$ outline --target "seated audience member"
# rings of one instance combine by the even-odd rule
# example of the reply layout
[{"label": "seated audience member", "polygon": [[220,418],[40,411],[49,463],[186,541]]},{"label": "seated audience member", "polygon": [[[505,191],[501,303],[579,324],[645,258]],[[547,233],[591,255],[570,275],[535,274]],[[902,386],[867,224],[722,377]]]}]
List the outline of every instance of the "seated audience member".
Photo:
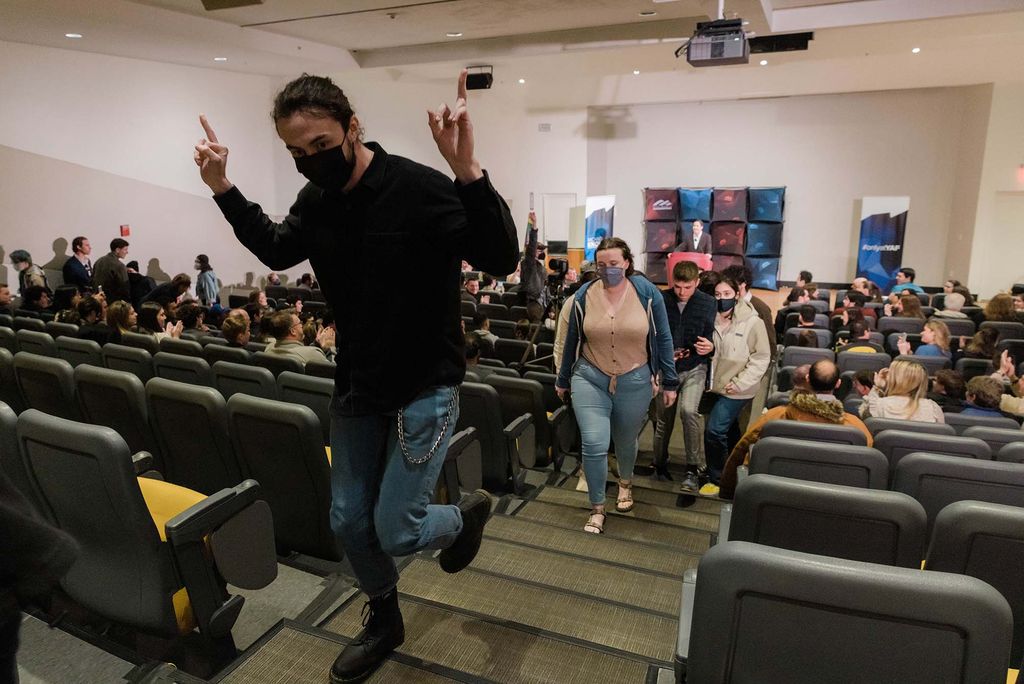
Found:
[{"label": "seated audience member", "polygon": [[230,347],[243,348],[247,345],[250,340],[250,318],[248,313],[243,309],[233,309],[225,316],[221,326],[221,330]]},{"label": "seated audience member", "polygon": [[8,315],[12,315],[13,310],[12,307],[12,294],[7,283],[0,283],[0,314]]},{"label": "seated audience member", "polygon": [[965,337],[960,337],[960,346],[963,358],[975,358],[991,360],[995,357],[996,350],[996,346],[999,336],[999,331],[994,328],[984,328],[977,331],[973,337],[968,342]]},{"label": "seated audience member", "polygon": [[118,300],[111,303],[107,308],[106,321],[110,331],[110,336],[109,341],[120,344],[123,333],[129,332],[133,332],[137,325],[138,319],[136,312],[130,303],[122,300]]},{"label": "seated audience member", "polygon": [[46,311],[51,311],[51,300],[49,291],[45,288],[38,286],[33,286],[26,289],[23,293],[20,308],[37,314]]},{"label": "seated audience member", "polygon": [[495,334],[490,332],[490,320],[486,313],[478,312],[473,317],[473,328],[472,332],[478,336],[483,344],[481,352],[488,348],[492,350],[498,338]]},{"label": "seated audience member", "polygon": [[126,268],[128,275],[130,295],[131,302],[137,310],[141,310],[141,305],[145,298],[156,286],[154,279],[141,273],[138,262],[133,260],[126,264]]},{"label": "seated audience member", "polygon": [[815,320],[817,313],[816,309],[812,306],[808,304],[802,304],[799,309],[799,319],[796,327],[807,328],[815,328]]},{"label": "seated audience member", "polygon": [[80,318],[78,337],[94,341],[102,346],[111,340],[112,329],[105,323],[105,307],[101,299],[97,296],[89,295],[82,298],[78,306],[78,311]]},{"label": "seated audience member", "polygon": [[489,366],[478,364],[481,357],[481,339],[476,333],[470,332],[466,334],[464,348],[465,348],[466,370],[472,372],[482,381],[492,374],[494,369]]},{"label": "seated audience member", "polygon": [[267,277],[267,286],[281,286],[282,282],[278,274],[274,272],[270,272]]},{"label": "seated audience member", "polygon": [[867,301],[872,301],[872,297],[868,279],[864,277],[857,277],[852,281],[848,291],[854,291],[862,293]]},{"label": "seated audience member", "polygon": [[461,299],[464,301],[469,301],[475,303],[479,302],[480,281],[475,277],[466,277],[464,280],[464,286],[461,295]]},{"label": "seated audience member", "polygon": [[142,304],[137,317],[136,333],[153,335],[159,341],[165,337],[169,337],[179,339],[184,326],[180,321],[173,323],[168,322],[165,309],[157,303],[150,301]]},{"label": "seated audience member", "polygon": [[186,274],[178,274],[170,281],[157,286],[144,297],[142,301],[154,301],[165,307],[172,302],[176,302],[190,289],[192,282],[190,277]]},{"label": "seated audience member", "polygon": [[1017,291],[1016,286],[1012,294],[1013,308],[1019,319],[1021,314],[1024,313],[1024,291]]},{"label": "seated audience member", "polygon": [[51,308],[56,311],[62,311],[68,309],[77,309],[77,306],[80,301],[82,296],[79,290],[74,286],[62,286],[56,289],[53,295]]},{"label": "seated audience member", "polygon": [[806,329],[808,330],[802,330],[797,336],[796,346],[801,347],[817,348],[818,344],[818,335],[812,330]]},{"label": "seated audience member", "polygon": [[786,321],[788,314],[797,311],[802,311],[804,304],[814,310],[808,303],[811,298],[804,288],[800,287],[794,287],[787,296],[786,305],[777,312],[774,323],[775,328],[778,338],[785,334],[786,327]]},{"label": "seated audience member", "polygon": [[1013,299],[1009,294],[1003,293],[999,293],[989,300],[984,309],[984,319],[987,321],[995,321],[1014,322],[1017,320],[1013,304]]},{"label": "seated audience member", "polygon": [[862,397],[866,396],[874,385],[874,372],[868,369],[862,369],[855,372],[852,382],[852,389],[858,396]]},{"label": "seated audience member", "polygon": [[945,413],[958,413],[962,410],[965,397],[965,383],[960,373],[950,369],[944,369],[937,372],[932,383],[932,388],[927,397],[938,404]]},{"label": "seated audience member", "polygon": [[810,376],[811,364],[804,364],[793,369],[791,380],[792,388],[790,392],[791,394],[802,391],[807,392],[811,391],[810,381],[809,376]]},{"label": "seated audience member", "polygon": [[883,301],[883,295],[879,286],[872,281],[868,281],[868,302],[879,303]]},{"label": "seated audience member", "polygon": [[873,325],[869,323],[865,317],[865,309],[854,308],[850,308],[843,311],[840,319],[837,325],[833,324],[835,331],[837,347],[847,343],[850,336],[850,329],[853,324],[857,322],[862,322],[869,330],[873,328]]},{"label": "seated audience member", "polygon": [[310,273],[305,273],[301,275],[297,284],[298,287],[305,287],[309,289],[319,289],[319,286],[317,282]]},{"label": "seated audience member", "polygon": [[896,283],[889,292],[894,293],[902,293],[906,291],[923,294],[924,290],[914,282],[916,275],[914,268],[903,267],[897,272]]},{"label": "seated audience member", "polygon": [[874,385],[870,392],[865,396],[860,411],[862,417],[890,418],[933,423],[945,423],[942,410],[935,402],[926,397],[928,389],[928,377],[925,368],[918,363],[904,360],[894,360],[890,366],[875,373]]},{"label": "seated audience member", "polygon": [[900,339],[897,343],[900,354],[913,354],[921,356],[939,356],[951,359],[952,354],[950,350],[950,335],[949,330],[945,323],[937,320],[931,320],[926,322],[921,334],[922,343],[913,351],[911,344],[907,339]]},{"label": "seated audience member", "polygon": [[248,304],[255,304],[264,309],[268,308],[268,299],[265,290],[255,290],[249,293],[248,300]]},{"label": "seated audience member", "polygon": [[502,284],[497,281],[493,275],[486,273],[482,273],[482,280],[480,292],[495,293],[501,294],[503,290]]},{"label": "seated audience member", "polygon": [[1009,354],[1008,350],[1004,350],[999,359],[999,369],[991,377],[1009,386],[1008,392],[1001,396],[1000,409],[1007,414],[1012,415],[1019,419],[1024,413],[1024,376],[1018,377],[1015,361]]},{"label": "seated audience member", "polygon": [[250,335],[252,341],[263,342],[267,342],[273,339],[265,328],[264,323],[265,316],[273,312],[254,303],[250,303],[243,307],[244,311],[249,315],[250,323]]},{"label": "seated audience member", "polygon": [[943,287],[943,293],[947,295],[953,292],[955,287],[962,286],[962,284],[960,281],[955,279],[949,279],[944,282]]},{"label": "seated audience member", "polygon": [[965,303],[963,295],[955,292],[945,295],[942,309],[935,312],[932,316],[939,318],[966,320],[969,317],[961,311]]},{"label": "seated audience member", "polygon": [[925,319],[920,300],[914,294],[903,294],[898,296],[898,301],[894,304],[890,303],[886,303],[883,309],[885,316],[891,316],[907,318],[916,318],[921,320]]},{"label": "seated audience member", "polygon": [[275,340],[273,347],[266,350],[270,353],[290,356],[298,359],[304,363],[314,360],[323,361],[329,358],[328,354],[334,346],[335,337],[333,328],[324,328],[318,333],[315,346],[304,346],[303,341],[303,325],[294,309],[286,309],[267,315],[265,319]]},{"label": "seated audience member", "polygon": [[67,323],[78,326],[81,321],[76,304],[76,307],[62,310],[56,312],[54,319],[55,322],[63,323]]},{"label": "seated audience member", "polygon": [[[530,341],[533,336],[533,326],[528,319],[521,319],[515,324],[514,335],[515,339]],[[533,354],[536,354],[536,345],[531,343],[530,347]]]},{"label": "seated audience member", "polygon": [[736,471],[739,466],[749,462],[750,449],[759,439],[765,424],[777,420],[783,420],[853,426],[864,433],[869,447],[874,442],[869,430],[859,418],[845,412],[842,403],[833,395],[840,382],[840,375],[836,363],[826,360],[819,360],[810,366],[808,378],[809,390],[793,391],[789,404],[770,409],[751,425],[731,452],[722,474],[720,495],[724,498],[731,498],[736,486]]},{"label": "seated audience member", "polygon": [[953,287],[953,292],[962,295],[964,298],[964,306],[974,306],[975,304],[974,298],[967,287],[962,285],[958,285]]},{"label": "seated audience member", "polygon": [[[843,315],[850,311],[855,310],[861,311],[863,316],[876,318],[876,311],[872,308],[863,308],[867,302],[867,296],[859,291],[853,290],[849,290],[844,296],[840,306],[836,307],[832,313],[834,315]],[[844,320],[844,324],[848,324],[848,321]]]},{"label": "seated audience member", "polygon": [[842,352],[873,353],[885,353],[884,348],[880,345],[871,341],[871,332],[867,324],[862,320],[852,322],[848,341],[837,347],[837,351]]},{"label": "seated audience member", "polygon": [[795,288],[801,288],[806,289],[813,281],[813,276],[811,272],[806,270],[801,270],[799,273],[795,282]]},{"label": "seated audience member", "polygon": [[180,304],[176,311],[176,315],[177,321],[182,323],[184,331],[192,334],[201,336],[208,334],[208,330],[205,324],[205,320],[207,313],[207,309],[201,305],[191,302]]},{"label": "seated audience member", "polygon": [[968,381],[966,387],[966,402],[960,412],[963,416],[1002,417],[1006,415],[1000,410],[1003,393],[1003,383],[989,376],[975,376]]}]

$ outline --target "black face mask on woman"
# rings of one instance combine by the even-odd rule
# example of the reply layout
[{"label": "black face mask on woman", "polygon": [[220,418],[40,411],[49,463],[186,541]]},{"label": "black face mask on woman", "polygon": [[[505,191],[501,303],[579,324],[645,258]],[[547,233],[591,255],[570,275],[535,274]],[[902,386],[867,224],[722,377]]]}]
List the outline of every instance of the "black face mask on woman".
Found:
[{"label": "black face mask on woman", "polygon": [[315,185],[325,190],[340,190],[348,183],[354,170],[355,162],[354,147],[351,161],[346,158],[343,151],[344,142],[339,145],[313,154],[295,158],[295,164],[297,171]]},{"label": "black face mask on woman", "polygon": [[735,299],[717,299],[717,309],[720,313],[724,313],[732,311],[738,301]]}]

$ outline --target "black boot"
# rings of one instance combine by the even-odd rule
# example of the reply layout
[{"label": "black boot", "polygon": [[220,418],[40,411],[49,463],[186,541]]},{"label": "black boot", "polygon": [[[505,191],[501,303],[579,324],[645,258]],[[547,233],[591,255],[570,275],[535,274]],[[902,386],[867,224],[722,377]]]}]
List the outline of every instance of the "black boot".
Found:
[{"label": "black boot", "polygon": [[398,602],[397,589],[392,589],[388,594],[369,600],[364,607],[363,630],[352,643],[344,648],[333,664],[330,675],[331,684],[347,684],[364,681],[374,672],[390,653],[404,642],[404,624]]},{"label": "black boot", "polygon": [[483,531],[490,515],[492,503],[490,494],[484,490],[480,489],[462,498],[458,505],[462,515],[463,529],[450,547],[443,549],[439,555],[439,563],[442,569],[449,573],[456,573],[468,566],[474,559],[481,545]]}]

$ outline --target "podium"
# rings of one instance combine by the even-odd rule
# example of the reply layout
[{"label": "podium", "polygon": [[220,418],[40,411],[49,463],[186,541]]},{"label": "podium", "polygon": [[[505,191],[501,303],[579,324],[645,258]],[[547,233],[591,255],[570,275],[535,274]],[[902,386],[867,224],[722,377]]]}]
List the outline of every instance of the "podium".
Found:
[{"label": "podium", "polygon": [[675,264],[681,261],[690,261],[696,264],[701,271],[705,271],[712,270],[712,255],[695,252],[673,252],[668,254],[667,259],[667,274],[669,278],[669,282],[671,282],[671,277]]}]

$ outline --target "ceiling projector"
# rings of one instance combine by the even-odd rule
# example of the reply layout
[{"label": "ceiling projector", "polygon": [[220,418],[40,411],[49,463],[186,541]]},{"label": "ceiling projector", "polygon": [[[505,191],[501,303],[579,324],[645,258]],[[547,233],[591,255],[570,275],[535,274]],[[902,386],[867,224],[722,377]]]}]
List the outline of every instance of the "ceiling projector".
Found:
[{"label": "ceiling projector", "polygon": [[688,63],[695,67],[720,66],[724,65],[745,64],[749,63],[750,46],[742,25],[742,19],[722,19],[713,21],[697,23],[696,30],[694,34],[685,45],[676,50],[676,57],[685,49]]}]

